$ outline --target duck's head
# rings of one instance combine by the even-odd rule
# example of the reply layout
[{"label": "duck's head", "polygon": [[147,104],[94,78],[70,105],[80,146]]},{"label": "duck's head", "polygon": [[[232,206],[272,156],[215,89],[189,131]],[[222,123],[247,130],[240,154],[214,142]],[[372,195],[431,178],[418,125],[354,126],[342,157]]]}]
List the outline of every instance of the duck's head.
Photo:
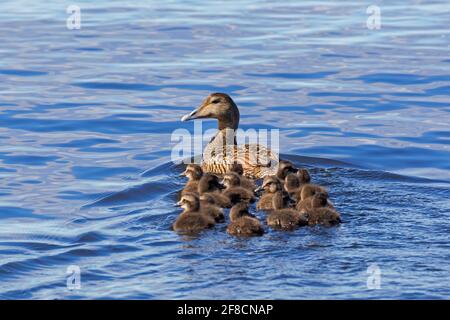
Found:
[{"label": "duck's head", "polygon": [[296,174],[292,173],[290,173],[286,175],[285,182],[285,188],[287,191],[295,189],[300,187],[300,182],[299,178]]},{"label": "duck's head", "polygon": [[240,186],[240,178],[238,174],[234,172],[229,172],[225,174],[223,178],[222,184],[227,188],[238,186]]},{"label": "duck's head", "polygon": [[289,173],[295,173],[299,170],[289,161],[285,160],[280,160],[278,164],[277,177],[282,180],[284,180]]},{"label": "duck's head", "polygon": [[224,186],[220,183],[218,178],[216,175],[209,173],[205,173],[199,181],[198,188],[199,195],[208,192],[212,192],[220,190],[224,188]]},{"label": "duck's head", "polygon": [[188,194],[183,195],[181,199],[177,203],[177,205],[181,207],[186,211],[196,211],[199,209],[200,205],[199,199],[196,195],[192,193],[188,193]]},{"label": "duck's head", "polygon": [[181,175],[185,176],[190,180],[198,180],[202,177],[203,173],[203,172],[202,168],[198,165],[194,164],[189,164]]},{"label": "duck's head", "polygon": [[243,202],[242,202],[235,204],[230,210],[230,221],[233,222],[237,219],[244,216],[253,216],[249,213],[248,208],[248,204]]},{"label": "duck's head", "polygon": [[275,193],[282,190],[282,186],[279,179],[275,176],[267,176],[263,181],[262,185],[254,191],[256,192],[260,192],[258,191],[264,190],[267,192],[271,193]]},{"label": "duck's head", "polygon": [[238,129],[239,119],[239,111],[236,105],[229,95],[222,93],[212,93],[207,97],[199,107],[181,118],[181,121],[186,121],[196,119],[210,118],[218,120],[219,130],[230,128],[234,130]]},{"label": "duck's head", "polygon": [[309,183],[311,181],[311,177],[307,169],[301,168],[297,170],[297,175],[301,184]]}]

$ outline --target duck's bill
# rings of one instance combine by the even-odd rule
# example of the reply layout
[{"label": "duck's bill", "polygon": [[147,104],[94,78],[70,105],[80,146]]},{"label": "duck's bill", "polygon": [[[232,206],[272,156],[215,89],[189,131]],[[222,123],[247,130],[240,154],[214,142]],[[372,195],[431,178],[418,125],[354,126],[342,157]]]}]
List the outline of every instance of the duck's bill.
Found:
[{"label": "duck's bill", "polygon": [[253,191],[256,193],[257,193],[261,192],[264,188],[265,186],[262,185],[258,187]]},{"label": "duck's bill", "polygon": [[174,206],[179,207],[182,205],[181,200],[177,202]]},{"label": "duck's bill", "polygon": [[181,119],[181,121],[187,121],[195,119],[199,118],[198,117],[198,113],[199,109],[197,109],[193,110],[191,113],[184,115]]},{"label": "duck's bill", "polygon": [[184,171],[178,175],[181,177],[184,176],[187,176],[187,170]]}]

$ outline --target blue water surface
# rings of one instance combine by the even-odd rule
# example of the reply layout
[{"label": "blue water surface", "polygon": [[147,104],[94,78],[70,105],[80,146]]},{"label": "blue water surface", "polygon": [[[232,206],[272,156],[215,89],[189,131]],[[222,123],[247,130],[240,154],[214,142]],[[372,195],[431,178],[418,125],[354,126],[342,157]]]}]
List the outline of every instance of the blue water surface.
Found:
[{"label": "blue water surface", "polygon": [[[2,0],[0,10],[0,299],[98,299],[103,298],[184,299],[326,299],[366,298],[373,299],[450,299],[450,7],[447,1],[225,1],[62,1]],[[169,229],[180,210],[173,206],[185,181],[178,176],[184,166],[171,162],[172,132],[179,128],[194,130],[193,122],[181,123],[179,118],[197,106],[207,94],[217,91],[229,93],[240,107],[242,129],[279,128],[281,155],[310,170],[314,181],[326,186],[345,223],[335,228],[308,227],[287,233],[270,230],[262,237],[240,240],[227,235],[223,224],[196,237],[179,236]],[[81,30],[66,28],[67,6],[74,4],[81,8]],[[368,29],[366,7],[375,4],[381,8],[381,29]],[[67,287],[69,266],[80,267],[81,289]],[[382,272],[379,290],[369,284],[374,266]],[[203,130],[216,127],[213,121],[203,121]]]}]

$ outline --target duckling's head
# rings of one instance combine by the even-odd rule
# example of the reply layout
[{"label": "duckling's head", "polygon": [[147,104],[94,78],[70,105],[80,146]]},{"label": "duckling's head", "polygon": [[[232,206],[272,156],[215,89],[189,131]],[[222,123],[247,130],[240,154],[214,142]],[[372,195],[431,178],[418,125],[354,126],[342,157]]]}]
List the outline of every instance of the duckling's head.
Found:
[{"label": "duckling's head", "polygon": [[243,202],[242,202],[235,204],[230,210],[230,221],[233,222],[237,219],[244,216],[253,216],[249,213],[248,208],[248,204]]},{"label": "duckling's head", "polygon": [[236,162],[232,164],[229,169],[230,172],[234,172],[241,176],[243,175],[244,171],[242,164]]},{"label": "duckling's head", "polygon": [[238,128],[239,120],[239,111],[236,105],[229,95],[222,93],[213,93],[208,96],[198,108],[194,110],[190,113],[182,117],[181,121],[186,121],[195,119],[210,118],[217,119],[219,123],[219,130],[230,128],[235,130]]},{"label": "duckling's head", "polygon": [[325,207],[327,204],[328,200],[328,196],[327,194],[323,192],[319,192],[314,195],[312,201],[312,207],[316,208]]},{"label": "duckling's head", "polygon": [[223,182],[222,182],[225,187],[228,188],[239,186],[240,186],[240,178],[238,174],[234,172],[229,172],[225,174],[223,178]]},{"label": "duckling's head", "polygon": [[277,177],[282,180],[284,180],[289,173],[296,173],[297,171],[297,170],[293,164],[289,161],[285,160],[280,160],[278,164],[278,166]]},{"label": "duckling's head", "polygon": [[200,205],[199,199],[196,195],[192,193],[188,193],[188,194],[183,195],[181,199],[177,203],[177,205],[181,207],[186,211],[196,211],[199,209]]},{"label": "duckling's head", "polygon": [[275,176],[270,176],[265,178],[261,187],[261,188],[270,193],[275,193],[282,190],[282,186],[280,180]]},{"label": "duckling's head", "polygon": [[198,187],[198,191],[200,195],[206,192],[212,192],[223,189],[223,185],[221,185],[217,176],[213,174],[209,173],[205,173],[199,181]]},{"label": "duckling's head", "polygon": [[305,184],[310,182],[311,181],[311,177],[307,169],[301,168],[299,170],[298,168],[297,174],[300,184]]},{"label": "duckling's head", "polygon": [[193,180],[196,181],[200,179],[202,177],[203,173],[201,166],[194,164],[188,164],[185,170],[182,174],[183,175],[187,177],[188,177],[189,180]]},{"label": "duckling's head", "polygon": [[285,189],[289,191],[300,187],[300,181],[299,177],[296,174],[290,173],[286,175],[285,182]]}]

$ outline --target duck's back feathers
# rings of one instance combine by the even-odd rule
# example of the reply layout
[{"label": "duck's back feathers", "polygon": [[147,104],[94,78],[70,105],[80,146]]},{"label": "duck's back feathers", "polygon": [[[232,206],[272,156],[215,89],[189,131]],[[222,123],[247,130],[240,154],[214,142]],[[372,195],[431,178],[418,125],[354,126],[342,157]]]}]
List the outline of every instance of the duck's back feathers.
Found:
[{"label": "duck's back feathers", "polygon": [[232,204],[235,204],[241,202],[253,203],[255,200],[254,194],[247,189],[246,189],[242,187],[233,187],[226,189],[223,193],[224,196],[228,197],[228,198]]},{"label": "duck's back feathers", "polygon": [[223,212],[220,208],[215,205],[210,204],[206,203],[201,203],[201,208],[200,206],[201,212],[201,213],[210,217],[214,219],[214,221],[219,223],[225,221],[225,217]]},{"label": "duck's back feathers", "polygon": [[286,230],[292,230],[298,226],[305,225],[309,222],[306,217],[295,210],[291,209],[279,209],[281,210],[276,210],[270,213],[267,217],[267,224],[273,228],[281,229]]},{"label": "duck's back feathers", "polygon": [[318,225],[316,224],[327,226],[332,226],[341,223],[341,218],[339,213],[334,210],[327,207],[323,207],[321,208],[314,208],[306,213],[309,225]]},{"label": "duck's back feathers", "polygon": [[228,225],[227,229],[227,233],[237,236],[259,236],[264,234],[264,230],[261,224],[258,219],[248,216],[243,216],[232,222]]},{"label": "duck's back feathers", "polygon": [[204,215],[199,212],[187,212],[181,214],[177,219],[173,225],[173,230],[177,232],[186,233],[197,233],[203,230],[208,228],[212,228],[215,224],[214,219],[208,216]]}]

